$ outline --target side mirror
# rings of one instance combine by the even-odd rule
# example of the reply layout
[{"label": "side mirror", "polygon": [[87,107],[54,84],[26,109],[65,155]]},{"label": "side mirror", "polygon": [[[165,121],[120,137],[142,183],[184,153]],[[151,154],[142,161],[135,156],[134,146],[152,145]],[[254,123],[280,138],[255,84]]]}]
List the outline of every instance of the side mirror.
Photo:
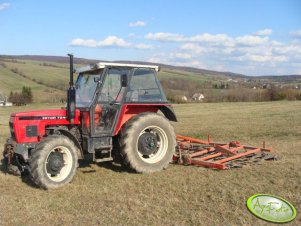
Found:
[{"label": "side mirror", "polygon": [[121,87],[127,87],[127,82],[128,84],[127,78],[127,74],[122,74],[121,77]]},{"label": "side mirror", "polygon": [[100,82],[101,78],[100,80],[100,77],[94,77],[94,82],[96,83]]}]

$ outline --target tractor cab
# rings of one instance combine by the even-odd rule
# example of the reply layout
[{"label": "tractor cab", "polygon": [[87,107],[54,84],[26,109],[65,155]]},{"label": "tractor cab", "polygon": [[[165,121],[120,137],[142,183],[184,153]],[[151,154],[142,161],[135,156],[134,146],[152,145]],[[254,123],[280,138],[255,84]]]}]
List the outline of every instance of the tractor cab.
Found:
[{"label": "tractor cab", "polygon": [[82,122],[84,134],[87,136],[112,136],[114,134],[120,113],[124,106],[133,110],[137,104],[144,109],[151,105],[163,105],[167,104],[167,100],[156,75],[159,70],[159,66],[129,64],[109,63],[99,62],[101,63],[94,64],[77,69],[78,77],[75,85],[76,93],[76,108],[80,109],[82,116]]}]

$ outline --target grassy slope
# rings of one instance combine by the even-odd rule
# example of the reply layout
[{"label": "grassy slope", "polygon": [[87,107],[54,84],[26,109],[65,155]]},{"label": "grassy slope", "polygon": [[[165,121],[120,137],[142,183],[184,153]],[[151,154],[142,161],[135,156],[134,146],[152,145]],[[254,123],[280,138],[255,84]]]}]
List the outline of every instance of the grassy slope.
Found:
[{"label": "grassy slope", "polygon": [[[34,98],[34,102],[48,102],[52,98],[56,96],[65,96],[65,92],[61,90],[54,88],[49,87],[49,85],[53,87],[68,87],[69,71],[68,66],[64,64],[48,62],[59,67],[44,66],[40,66],[44,62],[26,60],[24,64],[20,63],[4,62],[7,68],[5,68],[0,65],[0,92],[8,96],[11,91],[16,92],[16,91],[20,92],[23,86],[28,86],[32,88]],[[11,69],[15,69],[13,68],[18,68],[27,78],[23,77],[18,74],[12,72]]]},{"label": "grassy slope", "polygon": [[160,80],[176,78],[177,79],[181,79],[189,81],[198,83],[202,83],[206,81],[222,81],[226,79],[226,77],[218,75],[212,75],[193,73],[184,71],[170,70],[166,70],[162,69],[158,74],[158,76]]},{"label": "grassy slope", "polygon": [[24,78],[12,72],[8,69],[0,66],[0,90],[9,95],[10,91],[16,91],[22,89],[22,86],[31,86],[33,91],[39,90],[43,90],[45,87],[33,82],[30,80],[26,78]]},{"label": "grassy slope", "polygon": [[66,66],[65,68],[58,67],[40,66],[44,62],[36,61],[23,61],[27,63],[25,64],[24,64],[8,62],[4,63],[9,67],[7,68],[17,68],[21,70],[26,75],[33,79],[40,80],[46,83],[50,83],[55,84],[65,83],[67,87],[69,76],[69,70],[67,66],[64,64],[55,64],[51,63],[51,64],[56,65]]},{"label": "grassy slope", "polygon": [[[267,103],[225,103],[180,105],[174,106],[179,120],[175,125],[177,133],[205,138],[207,133],[211,133],[212,137],[224,141],[236,139],[256,145],[260,144],[263,139],[283,157],[279,162],[265,162],[259,165],[225,171],[217,171],[198,167],[171,165],[167,170],[157,173],[146,175],[128,173],[117,165],[104,164],[102,168],[95,164],[88,166],[82,166],[78,171],[73,183],[57,190],[45,191],[29,186],[26,180],[22,182],[20,178],[0,173],[0,214],[1,224],[12,225],[20,225],[29,222],[34,225],[38,224],[67,225],[93,225],[97,224],[142,225],[266,225],[267,223],[251,215],[245,207],[245,203],[248,197],[256,193],[269,193],[281,196],[292,202],[298,211],[297,219],[287,225],[301,225],[301,150],[301,102],[271,102]],[[11,111],[19,111],[25,108],[0,108],[0,137],[1,147],[8,134],[8,116]],[[59,106],[28,105],[25,110],[32,109],[56,108]]]},{"label": "grassy slope", "polygon": [[27,86],[31,87],[33,93],[34,99],[35,102],[39,102],[43,100],[48,99],[47,98],[52,90],[61,93],[62,91],[51,89],[43,85],[36,83],[29,79],[23,77],[17,74],[12,72],[8,69],[0,66],[0,92],[8,97],[11,91],[15,92],[19,92],[21,91],[23,86]]},{"label": "grassy slope", "polygon": [[[68,65],[60,63],[46,62],[27,60],[21,60],[26,63],[24,64],[20,63],[6,62],[5,63],[9,69],[16,68],[24,72],[24,74],[37,81],[42,81],[51,84],[62,83],[67,85],[69,77],[69,72]],[[176,70],[164,70],[164,69],[159,72],[159,79],[166,79],[173,78],[184,79],[190,81],[202,83],[202,82],[210,80],[223,80],[227,77],[219,76],[220,75],[213,76],[215,75],[200,74],[182,71]],[[58,66],[58,67],[45,66],[41,66],[41,64],[45,63]]]}]

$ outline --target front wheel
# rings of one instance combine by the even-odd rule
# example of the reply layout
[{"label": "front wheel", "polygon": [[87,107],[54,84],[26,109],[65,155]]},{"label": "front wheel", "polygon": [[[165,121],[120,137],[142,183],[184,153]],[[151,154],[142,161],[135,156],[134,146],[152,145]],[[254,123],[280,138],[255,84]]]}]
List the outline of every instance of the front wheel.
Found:
[{"label": "front wheel", "polygon": [[56,188],[64,185],[69,183],[73,178],[75,174],[78,163],[78,158],[75,145],[71,140],[66,137],[57,135],[45,138],[37,145],[31,156],[29,160],[29,171],[32,179],[34,183],[43,188],[47,189]]},{"label": "front wheel", "polygon": [[176,146],[174,129],[166,118],[155,113],[143,113],[132,118],[121,131],[120,144],[120,153],[123,158],[125,165],[139,173],[149,173],[159,171],[167,167],[172,158]]}]

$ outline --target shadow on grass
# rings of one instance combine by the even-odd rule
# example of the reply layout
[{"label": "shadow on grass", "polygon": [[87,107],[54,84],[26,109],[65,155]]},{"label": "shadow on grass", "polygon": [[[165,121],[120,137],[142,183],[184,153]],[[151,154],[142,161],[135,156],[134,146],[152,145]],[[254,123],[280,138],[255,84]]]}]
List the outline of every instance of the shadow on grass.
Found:
[{"label": "shadow on grass", "polygon": [[78,168],[83,170],[80,171],[83,173],[95,173],[96,171],[91,165],[91,161],[85,160],[86,159],[81,159],[79,160],[78,161],[78,165],[79,163]]},{"label": "shadow on grass", "polygon": [[[115,172],[121,172],[136,173],[122,164],[121,165],[121,161],[117,160],[116,160],[114,161],[113,161],[97,163],[95,164],[99,167],[103,167],[103,168],[111,170]],[[79,167],[77,168],[80,168],[82,173],[95,173],[96,171],[94,167],[92,166],[96,163],[90,160],[81,159],[80,161],[79,159]]]},{"label": "shadow on grass", "polygon": [[21,176],[22,182],[33,188],[38,189],[42,189],[32,181],[29,173],[27,172],[23,172]]},{"label": "shadow on grass", "polygon": [[[21,178],[22,182],[31,187],[37,189],[41,189],[40,187],[33,182],[29,173],[27,170],[26,170],[20,174],[22,175],[12,173],[8,173],[8,171],[6,165],[1,160],[0,167],[0,173],[2,174],[15,176]],[[132,170],[131,170],[119,163],[113,162],[105,162],[96,164],[98,167],[102,167],[111,170],[115,172],[119,172],[136,173]],[[87,160],[79,160],[79,164],[78,168],[83,170],[80,171],[83,173],[95,173],[96,171],[92,166],[91,164],[95,164],[91,161]]]},{"label": "shadow on grass", "polygon": [[112,162],[105,162],[101,163],[98,163],[97,165],[104,168],[111,170],[115,172],[120,172],[135,173],[135,171],[128,168],[120,163]]},{"label": "shadow on grass", "polygon": [[11,172],[11,173],[8,172],[8,168],[7,167],[3,161],[1,161],[0,168],[0,173],[7,175],[9,175],[19,177],[21,178],[22,182],[30,186],[31,187],[38,189],[39,187],[33,182],[32,181],[28,172],[29,171],[25,171],[21,173],[21,176],[20,173],[15,173]]},{"label": "shadow on grass", "polygon": [[7,168],[3,163],[3,161],[1,161],[0,166],[0,172],[3,174],[7,174]]}]

